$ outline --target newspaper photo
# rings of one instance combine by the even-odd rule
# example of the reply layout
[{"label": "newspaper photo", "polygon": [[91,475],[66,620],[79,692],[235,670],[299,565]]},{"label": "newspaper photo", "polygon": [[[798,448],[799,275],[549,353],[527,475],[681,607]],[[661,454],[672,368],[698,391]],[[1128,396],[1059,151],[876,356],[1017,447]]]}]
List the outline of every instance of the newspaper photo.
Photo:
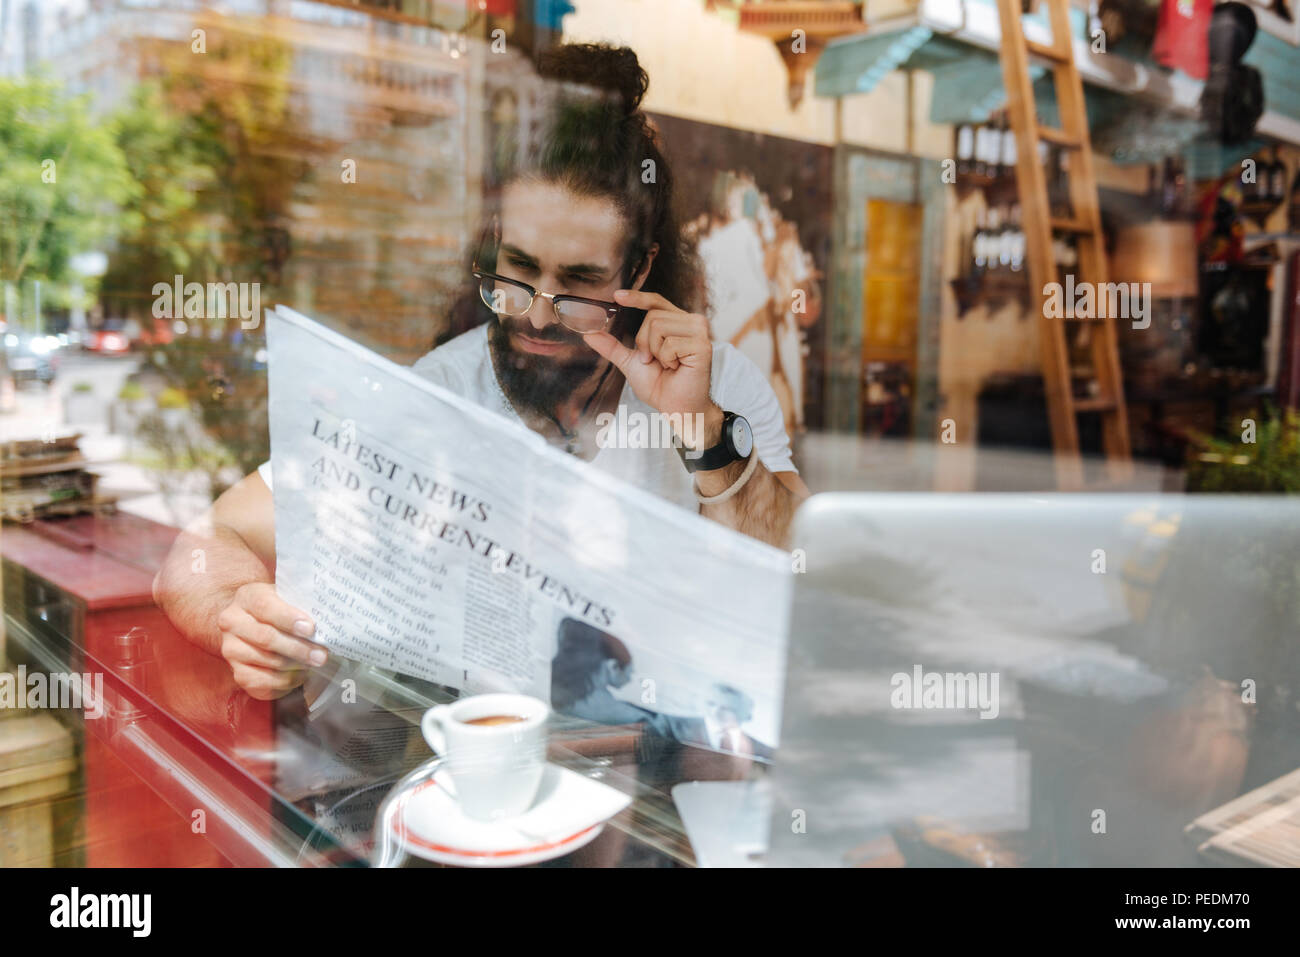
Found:
[{"label": "newspaper photo", "polygon": [[777,744],[791,588],[789,555],[668,502],[549,445],[533,431],[457,396],[290,309],[279,307],[268,314],[270,416],[278,591],[286,601],[311,613],[317,624],[316,640],[342,656],[459,689],[462,694],[507,690],[540,696],[558,712],[609,724],[639,724],[682,743],[769,759]]}]

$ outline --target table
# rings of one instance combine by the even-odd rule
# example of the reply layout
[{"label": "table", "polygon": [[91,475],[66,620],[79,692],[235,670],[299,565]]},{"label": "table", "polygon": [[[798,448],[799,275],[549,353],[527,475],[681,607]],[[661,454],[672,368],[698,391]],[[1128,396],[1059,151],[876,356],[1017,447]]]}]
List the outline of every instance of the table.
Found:
[{"label": "table", "polygon": [[[367,668],[357,698],[369,706],[333,714],[309,712],[303,688],[275,702],[258,702],[236,687],[224,659],[208,654],[179,634],[152,601],[151,582],[177,531],[125,513],[48,520],[30,527],[6,525],[0,544],[4,565],[10,659],[40,668],[104,674],[106,709],[100,721],[67,714],[83,743],[85,840],[72,862],[94,866],[366,866],[374,814],[366,814],[403,775],[432,756],[417,727],[425,709],[455,698],[456,690]],[[632,803],[589,845],[545,866],[691,866],[695,859],[669,792],[676,783],[691,780],[741,780],[765,774],[763,764],[677,744],[632,726],[610,727],[556,715],[552,720],[550,760],[602,780],[634,797]]]}]

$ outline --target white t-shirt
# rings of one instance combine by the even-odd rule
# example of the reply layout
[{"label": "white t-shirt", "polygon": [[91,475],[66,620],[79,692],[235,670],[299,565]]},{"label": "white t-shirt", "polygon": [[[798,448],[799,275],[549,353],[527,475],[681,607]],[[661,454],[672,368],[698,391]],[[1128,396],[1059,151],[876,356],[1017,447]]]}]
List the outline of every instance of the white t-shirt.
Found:
[{"label": "white t-shirt", "polygon": [[[764,376],[751,361],[730,345],[714,343],[709,394],[721,409],[742,415],[750,423],[759,460],[770,472],[795,471],[780,404]],[[514,421],[523,423],[500,388],[491,360],[486,325],[468,331],[425,355],[411,369],[430,381]],[[675,448],[629,448],[607,445],[601,448],[589,464],[692,510],[699,510],[691,474],[687,472]],[[631,422],[633,413],[642,413],[650,423],[653,410],[636,397],[626,382],[620,400]],[[269,461],[257,470],[269,488],[273,485]]]}]

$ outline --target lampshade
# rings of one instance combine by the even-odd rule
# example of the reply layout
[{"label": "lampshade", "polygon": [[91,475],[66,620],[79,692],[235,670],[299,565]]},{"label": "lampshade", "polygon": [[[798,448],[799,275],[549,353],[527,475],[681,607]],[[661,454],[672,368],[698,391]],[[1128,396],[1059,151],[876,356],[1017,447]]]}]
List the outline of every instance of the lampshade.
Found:
[{"label": "lampshade", "polygon": [[1179,221],[1153,221],[1124,228],[1119,233],[1111,264],[1111,281],[1152,283],[1152,296],[1159,298],[1194,297],[1197,293],[1197,260],[1194,229],[1194,223]]}]

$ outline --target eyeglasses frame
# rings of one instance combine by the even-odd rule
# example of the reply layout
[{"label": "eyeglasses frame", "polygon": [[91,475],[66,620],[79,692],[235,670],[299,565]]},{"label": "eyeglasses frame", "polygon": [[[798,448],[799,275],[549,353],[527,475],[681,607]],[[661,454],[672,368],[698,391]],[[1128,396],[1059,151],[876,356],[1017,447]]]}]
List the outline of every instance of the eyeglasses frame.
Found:
[{"label": "eyeglasses frame", "polygon": [[[557,322],[565,328],[579,334],[588,334],[606,330],[622,309],[618,304],[612,302],[565,294],[554,294],[541,292],[525,282],[475,268],[470,272],[480,282],[480,297],[488,307],[497,315],[505,315],[516,318],[526,315],[531,310],[536,298],[540,297],[550,300]],[[499,313],[483,298],[482,281],[491,280],[507,283],[528,291],[530,295],[528,307],[518,314]],[[559,313],[558,306],[559,301],[570,301],[603,307],[606,313],[604,325],[599,329],[584,332],[573,328],[566,323]]]}]

